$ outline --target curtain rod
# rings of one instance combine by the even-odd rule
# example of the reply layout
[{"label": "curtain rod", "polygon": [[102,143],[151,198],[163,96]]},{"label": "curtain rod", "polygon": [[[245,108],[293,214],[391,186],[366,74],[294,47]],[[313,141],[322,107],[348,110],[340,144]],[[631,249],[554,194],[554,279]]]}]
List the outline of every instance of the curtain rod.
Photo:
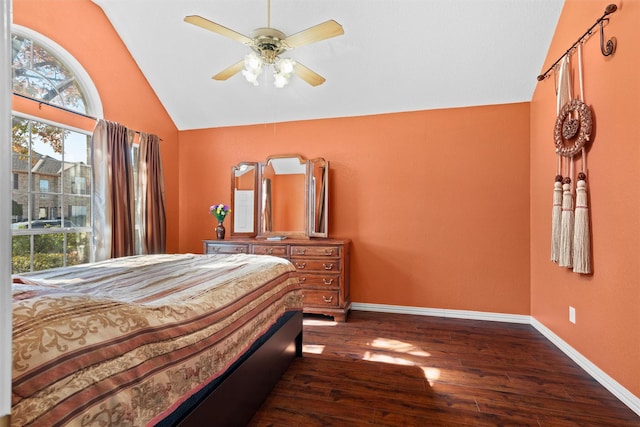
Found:
[{"label": "curtain rod", "polygon": [[615,51],[615,38],[609,39],[606,43],[606,48],[604,42],[604,38],[603,21],[610,21],[606,17],[617,10],[617,4],[609,4],[605,9],[604,14],[575,42],[571,46],[567,51],[556,60],[544,73],[537,76],[537,80],[541,81],[545,79],[550,71],[567,55],[580,43],[590,36],[591,36],[593,28],[600,23],[600,38],[601,52],[603,56],[609,56]]},{"label": "curtain rod", "polygon": [[[14,95],[31,101],[38,102],[40,108],[43,104],[44,105],[64,111],[90,119],[97,121],[99,120],[99,118],[83,113],[58,105],[45,101],[33,98],[23,94],[14,91],[13,94]],[[144,133],[140,131],[134,130],[133,131],[138,134]],[[159,140],[162,141],[162,139]]]}]

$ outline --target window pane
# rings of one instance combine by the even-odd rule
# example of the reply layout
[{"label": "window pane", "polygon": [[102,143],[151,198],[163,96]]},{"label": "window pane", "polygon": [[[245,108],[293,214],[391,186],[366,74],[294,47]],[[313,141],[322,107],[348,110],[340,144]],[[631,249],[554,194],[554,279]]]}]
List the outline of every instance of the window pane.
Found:
[{"label": "window pane", "polygon": [[88,135],[79,133],[77,132],[69,131],[65,134],[64,141],[64,160],[68,163],[76,163],[82,165],[91,165],[91,137]]},{"label": "window pane", "polygon": [[60,162],[62,161],[63,147],[66,138],[70,131],[64,129],[39,122],[32,121],[30,126],[31,130],[31,143],[32,157],[39,160],[48,157],[55,161],[50,161],[46,166],[46,171],[51,171],[59,174],[61,166]]},{"label": "window pane", "polygon": [[34,235],[34,271],[56,267],[60,267],[64,265],[64,234],[60,233],[56,233],[54,234],[50,234]]},{"label": "window pane", "polygon": [[[27,157],[29,154],[30,141],[31,133],[29,120],[16,118],[12,118],[12,149],[13,153],[21,155],[15,158],[25,163],[21,165],[21,170],[27,171],[29,170]],[[16,166],[14,159],[14,170]]]},{"label": "window pane", "polygon": [[62,214],[61,209],[61,196],[48,193],[44,194],[34,194],[33,201],[33,206],[32,219],[42,221],[37,224],[34,222],[31,227],[38,228],[44,228],[52,223],[42,222],[48,220],[54,220],[60,218]]},{"label": "window pane", "polygon": [[89,262],[90,248],[90,233],[76,233],[72,234],[67,234],[67,250],[66,265],[75,265]]},{"label": "window pane", "polygon": [[16,35],[12,35],[12,66],[15,67],[31,69],[31,53],[32,41],[28,39]]},{"label": "window pane", "polygon": [[12,241],[12,274],[21,273],[30,271],[31,262],[30,253],[30,236],[13,236]]},{"label": "window pane", "polygon": [[90,197],[74,196],[64,196],[65,216],[65,221],[70,221],[72,225],[66,225],[69,227],[91,227],[91,201]]},{"label": "window pane", "polygon": [[12,58],[13,90],[18,93],[80,112],[86,113],[86,101],[75,78],[68,68],[46,49],[30,40],[13,34],[12,39]]},{"label": "window pane", "polygon": [[59,95],[56,89],[48,79],[33,70],[21,69],[14,69],[13,84],[13,89],[15,92],[23,94],[35,99],[45,100],[51,103],[62,106],[62,99]]},{"label": "window pane", "polygon": [[[12,222],[26,221],[29,208],[28,200],[29,202],[28,181],[28,173],[23,170],[21,170],[22,166],[16,166],[16,164],[24,165],[26,163],[19,161],[19,155],[12,155],[14,178],[14,188],[12,191]],[[15,171],[20,170],[20,173]]]}]

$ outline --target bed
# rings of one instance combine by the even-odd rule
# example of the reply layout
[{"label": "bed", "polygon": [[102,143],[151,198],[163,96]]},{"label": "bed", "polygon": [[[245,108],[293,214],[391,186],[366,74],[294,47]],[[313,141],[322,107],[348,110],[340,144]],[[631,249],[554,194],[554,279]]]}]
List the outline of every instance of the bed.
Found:
[{"label": "bed", "polygon": [[180,254],[124,257],[101,262],[15,275],[13,281],[13,351],[12,426],[95,425],[159,426],[178,425],[245,425],[294,357],[301,355],[302,335],[302,295],[295,277],[295,268],[285,259],[261,255],[207,255]]}]

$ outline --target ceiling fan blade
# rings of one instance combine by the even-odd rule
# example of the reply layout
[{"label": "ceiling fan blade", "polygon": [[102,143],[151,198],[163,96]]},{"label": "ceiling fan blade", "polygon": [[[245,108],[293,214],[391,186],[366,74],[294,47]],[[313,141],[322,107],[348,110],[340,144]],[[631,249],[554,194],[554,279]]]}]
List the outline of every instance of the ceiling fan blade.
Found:
[{"label": "ceiling fan blade", "polygon": [[305,81],[312,86],[316,86],[320,85],[326,81],[326,79],[318,74],[307,67],[296,61],[295,67],[295,71],[296,75]]},{"label": "ceiling fan blade", "polygon": [[244,60],[242,60],[228,67],[212,77],[215,80],[226,80],[241,71],[244,67]]},{"label": "ceiling fan blade", "polygon": [[289,36],[284,41],[289,48],[295,48],[344,34],[342,26],[332,19],[304,30]]},{"label": "ceiling fan blade", "polygon": [[254,42],[252,39],[246,36],[228,28],[216,23],[196,15],[185,16],[184,21],[224,36],[237,41],[246,45],[250,45]]}]

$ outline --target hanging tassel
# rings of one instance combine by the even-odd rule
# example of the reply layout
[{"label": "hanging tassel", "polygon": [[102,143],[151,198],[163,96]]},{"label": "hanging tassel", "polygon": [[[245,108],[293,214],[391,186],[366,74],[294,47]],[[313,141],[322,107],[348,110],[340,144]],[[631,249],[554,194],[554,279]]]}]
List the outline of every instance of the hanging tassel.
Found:
[{"label": "hanging tassel", "polygon": [[583,171],[578,174],[578,180],[576,186],[576,201],[574,227],[573,256],[573,271],[577,273],[586,274],[591,274],[589,217],[586,179],[586,175]]},{"label": "hanging tassel", "polygon": [[[586,150],[583,145],[581,156],[581,171],[578,175],[578,180],[576,184],[576,201],[574,227],[573,254],[573,271],[582,274],[591,274],[591,268],[590,228],[589,220],[588,199],[586,176]],[[579,78],[580,98],[584,103],[584,90],[582,70],[582,48],[580,44],[578,47],[578,64]]]},{"label": "hanging tassel", "polygon": [[[561,227],[563,216],[563,188],[562,165],[562,156],[556,149],[557,155],[557,173],[554,184],[552,215],[551,246],[551,261],[558,263],[561,258]],[[570,58],[567,54],[555,69],[555,76],[557,104],[556,107],[558,115],[566,103],[572,99],[572,89],[570,71]]]},{"label": "hanging tassel", "polygon": [[555,262],[559,262],[560,250],[561,220],[562,210],[562,204],[563,194],[562,183],[563,179],[562,175],[559,174],[555,176],[553,199],[552,216],[552,226],[551,249],[551,261]]},{"label": "hanging tassel", "polygon": [[571,190],[571,177],[565,177],[563,183],[562,211],[561,216],[560,245],[560,251],[558,265],[562,267],[572,267],[572,250],[574,221],[573,196]]}]

